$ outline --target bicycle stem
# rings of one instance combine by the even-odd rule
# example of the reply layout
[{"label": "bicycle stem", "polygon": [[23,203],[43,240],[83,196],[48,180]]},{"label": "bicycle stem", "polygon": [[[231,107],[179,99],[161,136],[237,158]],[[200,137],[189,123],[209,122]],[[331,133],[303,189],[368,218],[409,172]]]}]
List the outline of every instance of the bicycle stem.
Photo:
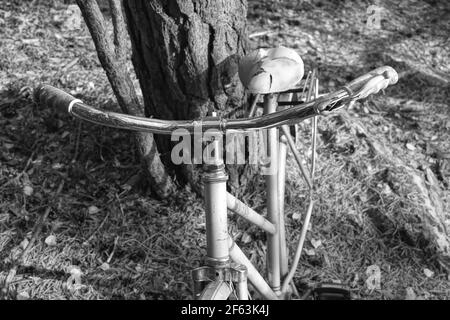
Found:
[{"label": "bicycle stem", "polygon": [[229,263],[228,238],[227,215],[227,197],[226,184],[228,179],[219,146],[218,140],[214,140],[210,145],[214,153],[212,163],[207,165],[205,174],[203,176],[204,185],[205,211],[206,217],[207,255],[205,259],[207,264],[213,267],[223,266]]}]

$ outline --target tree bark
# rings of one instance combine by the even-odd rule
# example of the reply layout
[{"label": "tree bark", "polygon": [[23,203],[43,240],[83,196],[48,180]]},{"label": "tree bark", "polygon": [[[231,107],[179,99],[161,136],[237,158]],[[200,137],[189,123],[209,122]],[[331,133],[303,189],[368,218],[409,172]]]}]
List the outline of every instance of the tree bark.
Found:
[{"label": "tree bark", "polygon": [[[209,111],[217,111],[219,115],[224,115],[243,104],[244,91],[237,74],[239,57],[245,54],[247,44],[245,31],[247,4],[245,0],[220,0],[216,1],[194,0],[175,0],[171,1],[159,0],[150,1],[149,0],[123,1],[133,49],[132,60],[143,92],[146,115],[164,119],[193,119],[206,116]],[[170,137],[155,136],[158,148],[163,155],[162,160],[167,166],[171,165],[170,156],[171,144]],[[192,180],[192,166],[188,167],[184,166],[181,174]]]},{"label": "tree bark", "polygon": [[[96,0],[77,0],[78,7],[79,6],[94,42],[100,62],[106,73],[119,105],[124,113],[136,116],[143,116],[144,112],[143,108],[140,104],[134,87],[126,67],[125,52],[126,43],[125,30],[125,25],[119,0],[110,0],[111,13],[113,17],[114,33],[114,45],[111,38],[107,35],[104,19]],[[160,159],[152,134],[140,132],[134,134],[139,153],[144,164],[145,169],[148,174],[152,189],[159,197],[164,198],[168,196],[173,190],[173,184],[164,167]]]}]

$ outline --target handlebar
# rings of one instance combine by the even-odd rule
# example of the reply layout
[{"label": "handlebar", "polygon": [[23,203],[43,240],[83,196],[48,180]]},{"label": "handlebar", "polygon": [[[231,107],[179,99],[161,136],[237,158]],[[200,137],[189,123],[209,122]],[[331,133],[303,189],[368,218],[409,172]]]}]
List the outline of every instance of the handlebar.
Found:
[{"label": "handlebar", "polygon": [[277,127],[283,125],[290,125],[311,117],[327,113],[342,107],[349,102],[365,98],[384,89],[398,81],[398,74],[394,69],[388,66],[384,66],[376,69],[352,81],[340,89],[312,101],[283,110],[253,118],[229,119],[214,117],[208,117],[198,120],[164,120],[152,118],[138,117],[120,113],[102,111],[85,104],[80,100],[61,90],[49,85],[40,85],[34,92],[35,101],[64,112],[68,112],[76,117],[89,122],[110,127],[138,131],[150,132],[158,134],[169,134],[178,129],[184,129],[191,133],[200,126],[203,131],[210,129],[223,131],[228,130],[247,131]]}]

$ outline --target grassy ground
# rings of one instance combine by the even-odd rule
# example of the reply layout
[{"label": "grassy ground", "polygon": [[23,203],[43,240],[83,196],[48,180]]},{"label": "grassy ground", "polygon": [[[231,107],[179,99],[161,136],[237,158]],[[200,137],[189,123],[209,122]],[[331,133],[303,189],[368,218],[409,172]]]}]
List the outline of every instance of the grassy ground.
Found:
[{"label": "grassy ground", "polygon": [[[153,200],[136,181],[139,165],[128,133],[84,124],[48,109],[34,105],[30,98],[31,89],[42,81],[64,88],[87,102],[109,110],[117,110],[112,93],[98,61],[87,30],[64,30],[66,5],[57,1],[51,6],[41,1],[4,1],[0,13],[0,283],[2,298],[65,299],[182,299],[191,297],[189,269],[200,265],[204,250],[205,225],[202,200],[186,189],[168,201]],[[365,31],[366,10],[370,3],[303,2],[300,6],[291,1],[249,1],[249,32],[272,32],[252,39],[252,47],[280,44],[296,48],[304,59],[307,71],[317,65],[324,90],[329,90],[378,65],[391,64],[403,74],[399,84],[382,95],[358,105],[351,111],[320,120],[317,204],[295,281],[301,287],[309,283],[338,280],[350,284],[356,299],[448,299],[450,295],[449,275],[437,264],[432,251],[415,245],[414,239],[406,239],[402,227],[391,221],[378,221],[377,216],[404,215],[411,211],[411,195],[402,192],[402,185],[389,184],[388,175],[401,176],[361,138],[352,123],[356,118],[380,144],[391,146],[400,159],[412,168],[430,168],[438,179],[447,216],[450,185],[450,136],[448,75],[449,69],[448,26],[444,25],[449,9],[446,2],[403,1],[401,7],[381,0],[380,5],[386,9],[381,31],[375,35]],[[293,159],[288,157],[287,220],[291,253],[295,247],[301,228],[300,213],[304,212],[306,191]],[[230,231],[257,267],[263,267],[264,233],[234,217]],[[47,209],[51,209],[38,238],[19,267],[13,263],[30,240],[33,228]],[[258,211],[264,212],[263,186],[256,182],[244,200]],[[375,264],[381,269],[381,289],[370,290],[366,284],[366,269]],[[76,282],[76,270],[82,271],[81,283]],[[59,195],[54,195],[63,180],[64,184]],[[398,112],[408,106],[415,112]],[[309,127],[303,125],[301,133],[307,132]]]}]

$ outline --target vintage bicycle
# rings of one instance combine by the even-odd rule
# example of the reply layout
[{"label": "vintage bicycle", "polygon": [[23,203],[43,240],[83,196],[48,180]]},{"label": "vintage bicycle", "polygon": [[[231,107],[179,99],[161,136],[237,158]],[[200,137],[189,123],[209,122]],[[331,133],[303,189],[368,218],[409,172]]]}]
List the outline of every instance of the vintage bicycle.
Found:
[{"label": "vintage bicycle", "polygon": [[[206,253],[204,266],[192,270],[194,298],[203,300],[216,299],[249,299],[248,280],[262,299],[285,299],[300,297],[294,285],[293,278],[298,265],[314,205],[313,192],[317,127],[317,117],[328,114],[356,101],[377,93],[398,81],[396,70],[388,66],[381,67],[359,77],[331,93],[319,95],[316,72],[309,73],[305,80],[303,62],[294,50],[282,47],[268,50],[257,50],[242,58],[239,67],[239,74],[241,81],[254,98],[247,117],[238,119],[225,119],[213,113],[203,119],[175,121],[131,116],[119,113],[102,111],[86,104],[60,89],[45,84],[36,88],[34,96],[37,102],[70,114],[79,119],[108,127],[168,135],[181,128],[188,134],[193,134],[201,128],[202,132],[212,130],[220,136],[228,132],[241,133],[264,130],[269,163],[263,165],[277,168],[265,175],[267,203],[267,216],[263,216],[226,191],[227,175],[218,139],[211,141],[208,146],[215,148],[203,174],[206,223]],[[289,269],[284,214],[285,166],[288,146],[293,153],[305,181],[310,190],[309,201],[298,243]],[[227,211],[235,213],[265,231],[267,238],[266,280],[250,261],[228,233]],[[306,168],[297,149],[290,127],[307,119],[312,119],[312,151],[311,168]],[[348,291],[338,285],[329,284],[315,287],[308,292],[321,299],[348,298]],[[262,115],[254,116],[261,98],[264,111]]]}]

